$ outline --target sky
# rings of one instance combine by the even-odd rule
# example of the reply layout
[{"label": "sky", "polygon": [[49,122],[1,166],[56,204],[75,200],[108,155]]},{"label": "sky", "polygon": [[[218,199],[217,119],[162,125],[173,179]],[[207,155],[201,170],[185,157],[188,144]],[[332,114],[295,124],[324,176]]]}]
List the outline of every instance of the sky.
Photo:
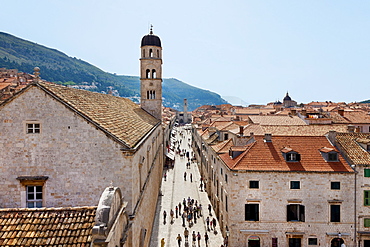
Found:
[{"label": "sky", "polygon": [[122,75],[139,75],[140,42],[142,37],[149,33],[150,24],[153,24],[153,32],[161,38],[163,51],[163,78],[176,78],[188,84],[215,92],[223,96],[235,96],[251,104],[264,104],[282,99],[288,91],[292,99],[300,103],[315,101],[354,102],[370,99],[370,1],[364,0],[353,1],[343,0],[303,0],[299,1],[271,0],[191,0],[184,1],[168,0],[147,1],[111,0],[40,0],[36,1],[22,0],[3,0],[0,17],[1,31],[61,51],[69,56],[79,58],[96,66],[105,71]]}]

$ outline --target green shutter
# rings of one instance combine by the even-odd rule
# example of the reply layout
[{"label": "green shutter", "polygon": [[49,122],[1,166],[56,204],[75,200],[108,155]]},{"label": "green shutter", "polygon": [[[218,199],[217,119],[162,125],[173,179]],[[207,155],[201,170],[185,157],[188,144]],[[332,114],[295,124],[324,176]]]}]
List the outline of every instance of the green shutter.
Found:
[{"label": "green shutter", "polygon": [[369,190],[365,190],[364,193],[364,206],[370,206],[370,200],[369,195],[370,197],[370,191]]},{"label": "green shutter", "polygon": [[364,221],[364,227],[370,227],[370,218],[365,218]]},{"label": "green shutter", "polygon": [[366,177],[370,177],[370,169],[364,169],[364,176]]}]

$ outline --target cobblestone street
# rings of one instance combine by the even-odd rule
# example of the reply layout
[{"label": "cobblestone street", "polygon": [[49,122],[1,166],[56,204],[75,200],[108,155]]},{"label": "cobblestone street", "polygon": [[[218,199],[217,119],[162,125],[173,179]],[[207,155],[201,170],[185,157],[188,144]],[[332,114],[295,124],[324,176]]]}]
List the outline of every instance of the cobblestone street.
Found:
[{"label": "cobblestone street", "polygon": [[[158,201],[155,221],[153,231],[151,238],[151,247],[161,246],[161,239],[164,238],[165,246],[179,246],[177,238],[179,233],[182,240],[180,246],[202,246],[206,246],[205,239],[205,233],[209,236],[208,246],[213,247],[220,247],[224,241],[217,221],[215,232],[211,229],[207,230],[207,226],[206,222],[207,216],[211,220],[216,218],[212,208],[209,215],[208,206],[210,202],[205,191],[200,189],[201,180],[197,162],[190,163],[190,168],[186,168],[188,160],[185,155],[175,154],[175,158],[174,167],[166,170],[166,180],[164,175],[162,179],[161,195]],[[202,206],[202,216],[196,219],[196,224],[193,219],[193,224],[189,226],[186,219],[184,228],[183,221],[181,215],[184,209],[183,204],[183,199],[187,202],[189,197]],[[176,140],[180,142],[180,149],[186,152],[192,153],[190,142],[191,142],[191,132],[184,129],[184,127],[178,127],[176,133]],[[193,231],[196,235],[200,234],[201,239],[198,245],[198,239],[193,244]],[[189,232],[188,242],[185,240],[184,231],[186,226]],[[175,207],[180,203],[182,206],[177,218]],[[172,223],[170,214],[171,208],[174,213],[174,218]],[[163,211],[167,212],[166,221],[164,221]],[[186,181],[184,174],[186,171]]]}]

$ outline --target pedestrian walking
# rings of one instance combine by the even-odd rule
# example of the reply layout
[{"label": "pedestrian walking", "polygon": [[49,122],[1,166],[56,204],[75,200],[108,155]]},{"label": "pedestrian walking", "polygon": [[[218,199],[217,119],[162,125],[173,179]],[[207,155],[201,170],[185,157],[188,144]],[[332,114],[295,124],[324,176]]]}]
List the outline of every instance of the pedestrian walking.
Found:
[{"label": "pedestrian walking", "polygon": [[182,246],[181,245],[182,238],[181,237],[179,233],[176,239],[178,243],[178,247]]},{"label": "pedestrian walking", "polygon": [[200,232],[198,232],[197,237],[198,243],[198,247],[200,247],[201,236]]},{"label": "pedestrian walking", "polygon": [[165,171],[164,174],[164,181],[166,181],[167,175]]},{"label": "pedestrian walking", "polygon": [[179,202],[178,206],[179,210],[179,215],[181,212],[181,202]]},{"label": "pedestrian walking", "polygon": [[185,210],[182,215],[182,226],[185,227],[185,219],[186,217]]},{"label": "pedestrian walking", "polygon": [[184,232],[185,242],[189,242],[188,241],[189,232],[187,228],[185,228]]},{"label": "pedestrian walking", "polygon": [[166,223],[166,218],[167,214],[165,210],[163,212],[164,224]]},{"label": "pedestrian walking", "polygon": [[192,173],[190,173],[190,180],[192,183]]},{"label": "pedestrian walking", "polygon": [[208,207],[209,215],[212,216],[211,209],[211,204],[208,204]]},{"label": "pedestrian walking", "polygon": [[210,220],[210,229],[213,230],[213,220]]},{"label": "pedestrian walking", "polygon": [[200,189],[202,193],[203,191],[203,183],[200,183]]},{"label": "pedestrian walking", "polygon": [[209,227],[210,221],[209,217],[207,217],[206,220],[207,230],[210,231]]},{"label": "pedestrian walking", "polygon": [[184,181],[186,181],[186,175],[187,175],[185,171],[184,173]]},{"label": "pedestrian walking", "polygon": [[174,216],[174,212],[171,208],[170,213],[171,221],[171,225],[174,221],[173,220]]},{"label": "pedestrian walking", "polygon": [[196,235],[195,231],[193,231],[192,236],[192,246],[194,247],[196,244]]},{"label": "pedestrian walking", "polygon": [[209,237],[206,231],[204,236],[205,242],[207,247],[208,245],[208,243]]},{"label": "pedestrian walking", "polygon": [[161,247],[164,247],[165,245],[165,241],[163,237],[161,240]]},{"label": "pedestrian walking", "polygon": [[216,224],[217,222],[215,218],[213,218],[212,222],[213,220],[213,225],[215,232],[216,230]]}]

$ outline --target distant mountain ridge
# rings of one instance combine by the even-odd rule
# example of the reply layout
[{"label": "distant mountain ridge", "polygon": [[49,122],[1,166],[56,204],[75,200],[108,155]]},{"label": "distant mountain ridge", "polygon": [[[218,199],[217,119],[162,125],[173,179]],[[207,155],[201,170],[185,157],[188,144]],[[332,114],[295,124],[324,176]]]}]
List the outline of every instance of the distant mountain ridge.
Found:
[{"label": "distant mountain ridge", "polygon": [[[129,97],[137,103],[140,95],[140,78],[137,76],[129,76],[112,74],[104,71],[80,59],[70,57],[60,51],[43,46],[26,40],[21,39],[6,33],[0,31],[0,66],[9,69],[17,69],[22,72],[33,73],[33,68],[37,66],[41,69],[41,79],[66,85],[75,85],[75,87],[85,87],[92,91],[102,92],[106,93],[111,90],[121,97]],[[183,109],[183,99],[187,98],[189,112],[202,105],[216,105],[228,103],[216,93],[194,87],[174,78],[168,79],[163,79],[163,106],[170,107],[179,110]]]}]

